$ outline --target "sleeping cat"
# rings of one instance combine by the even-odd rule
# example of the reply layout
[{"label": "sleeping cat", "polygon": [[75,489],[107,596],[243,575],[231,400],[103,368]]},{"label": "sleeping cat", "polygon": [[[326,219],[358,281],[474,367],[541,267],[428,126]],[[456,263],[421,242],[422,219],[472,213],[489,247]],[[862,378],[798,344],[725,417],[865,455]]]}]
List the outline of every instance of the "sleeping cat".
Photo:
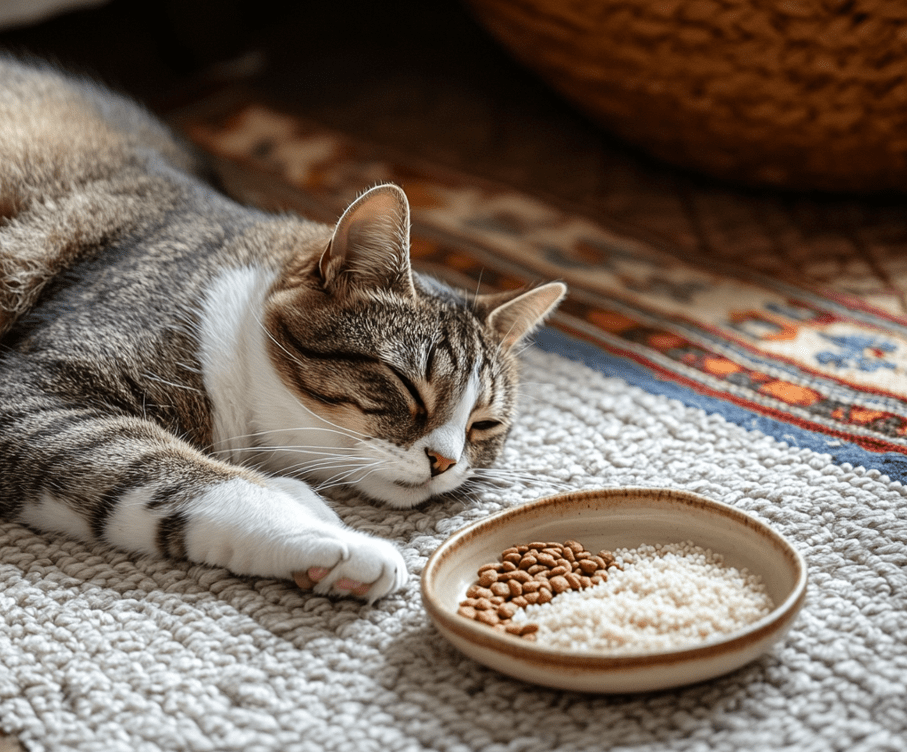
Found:
[{"label": "sleeping cat", "polygon": [[456,489],[497,458],[513,418],[517,384],[515,348],[557,304],[566,291],[561,283],[494,295],[465,295],[411,270],[408,256],[409,208],[403,190],[391,184],[371,188],[352,203],[333,228],[294,216],[272,215],[239,205],[204,183],[202,167],[165,127],[138,106],[87,80],[63,75],[48,67],[0,57],[0,512],[7,519],[136,552],[170,556],[227,568],[235,573],[291,579],[320,593],[351,594],[373,600],[400,588],[408,576],[396,546],[346,527],[313,487],[338,487],[397,508],[409,508]]}]

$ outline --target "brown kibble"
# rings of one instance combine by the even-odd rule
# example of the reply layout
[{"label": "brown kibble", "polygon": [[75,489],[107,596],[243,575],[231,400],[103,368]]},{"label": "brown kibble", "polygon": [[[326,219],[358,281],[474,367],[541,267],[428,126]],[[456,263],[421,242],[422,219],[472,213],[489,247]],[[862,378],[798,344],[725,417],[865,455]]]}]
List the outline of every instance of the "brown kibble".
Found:
[{"label": "brown kibble", "polygon": [[527,633],[522,635],[521,634],[521,639],[529,641],[535,641],[537,640],[536,633]]},{"label": "brown kibble", "polygon": [[480,576],[478,582],[480,586],[485,587],[489,587],[496,582],[498,577],[498,573],[492,570],[485,570]]},{"label": "brown kibble", "polygon": [[496,582],[491,585],[491,590],[494,595],[506,598],[510,596],[510,588],[508,583],[502,582]]},{"label": "brown kibble", "polygon": [[528,553],[524,555],[519,563],[519,568],[523,570],[527,570],[531,567],[537,565],[537,560],[535,556]]},{"label": "brown kibble", "polygon": [[501,563],[482,564],[477,573],[477,582],[467,590],[465,599],[459,604],[458,614],[494,627],[498,631],[521,635],[525,639],[534,640],[538,625],[512,625],[510,621],[518,609],[533,603],[548,603],[557,594],[571,589],[579,590],[607,579],[607,568],[615,561],[609,552],[603,551],[594,556],[575,541],[568,541],[564,544],[535,542],[510,547],[501,553]]},{"label": "brown kibble", "polygon": [[549,569],[556,567],[556,559],[552,555],[545,553],[540,553],[537,558],[539,565],[543,565]]}]

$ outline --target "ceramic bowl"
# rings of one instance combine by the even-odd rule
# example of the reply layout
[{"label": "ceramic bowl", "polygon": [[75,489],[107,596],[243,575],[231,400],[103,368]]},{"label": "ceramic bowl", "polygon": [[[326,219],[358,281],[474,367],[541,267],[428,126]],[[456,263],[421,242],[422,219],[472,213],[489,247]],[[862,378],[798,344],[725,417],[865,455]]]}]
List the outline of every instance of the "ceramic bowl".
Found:
[{"label": "ceramic bowl", "polygon": [[[435,626],[454,646],[473,659],[512,677],[549,687],[586,692],[623,693],[665,689],[707,680],[734,670],[759,657],[788,632],[805,600],[807,578],[805,562],[796,549],[782,536],[760,520],[732,506],[679,490],[639,488],[613,488],[547,497],[497,514],[456,532],[430,556],[421,578],[423,604]],[[576,539],[589,550],[633,548],[643,544],[671,543],[687,541],[724,555],[725,564],[760,575],[776,607],[769,615],[730,636],[681,649],[635,654],[582,653],[551,648],[500,632],[455,613],[482,564],[498,561],[501,551],[513,545],[536,540],[562,541]]]}]

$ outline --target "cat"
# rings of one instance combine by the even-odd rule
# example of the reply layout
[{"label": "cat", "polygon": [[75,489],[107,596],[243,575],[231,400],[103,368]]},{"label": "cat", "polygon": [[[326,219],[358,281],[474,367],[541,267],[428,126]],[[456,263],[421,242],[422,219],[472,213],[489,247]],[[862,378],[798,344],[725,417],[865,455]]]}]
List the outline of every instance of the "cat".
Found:
[{"label": "cat", "polygon": [[567,288],[557,281],[526,290],[483,295],[463,293],[410,269],[409,206],[403,189],[390,183],[372,187],[352,202],[333,227],[290,214],[274,215],[237,203],[210,186],[203,162],[142,106],[91,81],[36,62],[1,56],[0,78],[0,514],[8,520],[141,554],[162,555],[225,568],[237,574],[288,579],[319,593],[376,600],[404,586],[409,574],[395,544],[348,528],[315,488],[334,486],[390,507],[411,508],[463,487],[475,473],[496,461],[514,418],[518,346],[560,302]]}]

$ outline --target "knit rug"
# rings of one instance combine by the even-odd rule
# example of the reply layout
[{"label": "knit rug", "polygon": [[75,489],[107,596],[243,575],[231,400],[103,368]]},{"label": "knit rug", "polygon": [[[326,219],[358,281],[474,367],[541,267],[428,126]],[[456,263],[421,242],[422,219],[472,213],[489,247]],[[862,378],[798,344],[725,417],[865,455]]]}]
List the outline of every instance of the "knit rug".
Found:
[{"label": "knit rug", "polygon": [[[13,524],[0,525],[0,719],[29,751],[66,749],[135,752],[164,750],[311,751],[579,752],[597,750],[839,750],[873,752],[907,749],[907,490],[874,471],[840,465],[809,449],[796,449],[664,396],[654,395],[556,354],[533,348],[525,353],[523,408],[500,465],[538,479],[486,492],[471,502],[434,504],[409,512],[350,503],[339,508],[349,525],[399,542],[413,577],[406,589],[371,606],[301,593],[292,583],[236,577],[221,569],[128,556],[108,549],[45,536]],[[733,674],[683,689],[633,696],[598,696],[544,689],[508,678],[459,654],[431,627],[419,598],[418,577],[429,555],[451,532],[480,517],[559,490],[631,485],[682,488],[733,504],[762,518],[796,543],[810,566],[807,603],[788,637],[768,654]]]},{"label": "knit rug", "polygon": [[[211,567],[138,557],[0,523],[0,727],[29,750],[215,750],[581,752],[588,750],[838,750],[907,751],[907,493],[903,485],[896,380],[865,381],[900,369],[895,352],[882,346],[881,313],[844,315],[841,300],[822,322],[859,328],[879,346],[861,350],[867,362],[893,362],[896,368],[854,369],[849,382],[797,361],[803,354],[782,338],[757,349],[754,337],[733,339],[727,318],[705,325],[705,300],[753,311],[753,299],[734,298],[762,284],[760,295],[781,294],[764,277],[699,268],[669,253],[535,199],[399,162],[262,106],[248,111],[195,113],[182,122],[188,134],[219,158],[222,178],[232,193],[272,208],[293,208],[332,222],[350,194],[389,177],[403,184],[414,206],[414,253],[421,265],[467,284],[502,288],[552,276],[566,279],[574,292],[563,313],[524,354],[522,410],[499,464],[514,479],[466,501],[435,502],[415,511],[390,510],[351,500],[336,505],[349,525],[399,543],[413,577],[405,589],[371,606],[302,593],[292,583],[241,577]],[[430,553],[452,532],[491,513],[555,492],[620,486],[670,487],[693,491],[752,512],[792,540],[806,558],[810,580],[806,604],[791,633],[768,654],[732,674],[686,688],[638,695],[600,696],[546,689],[508,678],[461,655],[432,628],[420,601],[418,578]],[[855,423],[849,416],[869,399],[888,421]],[[733,365],[760,362],[735,381],[719,357]],[[821,387],[839,401],[840,411],[808,409],[828,398]],[[790,398],[799,389],[813,389],[819,397]],[[815,319],[802,331],[821,341]],[[721,295],[710,288],[721,277],[728,286]]]}]

